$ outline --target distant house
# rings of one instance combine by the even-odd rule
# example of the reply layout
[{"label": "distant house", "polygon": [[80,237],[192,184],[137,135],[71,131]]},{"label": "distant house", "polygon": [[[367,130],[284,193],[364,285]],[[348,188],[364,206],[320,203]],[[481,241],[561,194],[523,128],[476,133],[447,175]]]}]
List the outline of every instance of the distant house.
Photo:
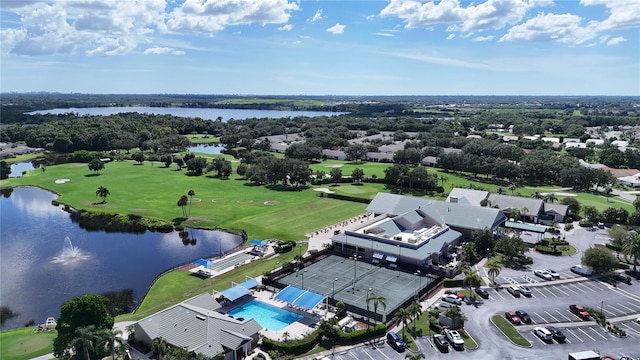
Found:
[{"label": "distant house", "polygon": [[367,161],[382,162],[393,162],[394,153],[370,152],[366,152],[366,157]]},{"label": "distant house", "polygon": [[342,151],[336,150],[324,149],[322,152],[322,156],[327,159],[340,160],[345,160],[346,156],[344,152]]},{"label": "distant house", "polygon": [[626,176],[618,178],[618,182],[623,185],[635,188],[640,186],[640,173],[630,176]]},{"label": "distant house", "polygon": [[187,348],[189,352],[213,357],[219,354],[224,354],[224,360],[231,360],[242,359],[253,349],[258,345],[259,333],[263,328],[253,319],[239,320],[216,312],[221,307],[216,300],[209,294],[205,293],[161,311],[145,318],[134,324],[135,339],[150,346],[155,338],[161,337],[174,346]]},{"label": "distant house", "polygon": [[437,164],[437,158],[434,156],[426,156],[421,160],[421,164],[426,166],[435,167]]}]

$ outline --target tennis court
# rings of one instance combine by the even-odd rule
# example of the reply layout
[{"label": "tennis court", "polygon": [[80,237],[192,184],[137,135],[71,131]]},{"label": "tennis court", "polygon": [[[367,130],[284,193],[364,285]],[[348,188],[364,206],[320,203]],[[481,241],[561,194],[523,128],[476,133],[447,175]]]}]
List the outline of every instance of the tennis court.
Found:
[{"label": "tennis court", "polygon": [[[385,297],[386,309],[378,306],[378,314],[387,314],[395,312],[396,308],[415,296],[420,287],[427,288],[434,280],[430,277],[417,275],[387,268],[361,261],[355,261],[349,258],[332,255],[298,271],[279,279],[278,282],[314,292],[331,297],[335,290],[335,299],[353,307],[364,309],[368,308],[366,300],[370,288],[373,295]],[[370,303],[370,310],[373,311],[373,303]]]}]

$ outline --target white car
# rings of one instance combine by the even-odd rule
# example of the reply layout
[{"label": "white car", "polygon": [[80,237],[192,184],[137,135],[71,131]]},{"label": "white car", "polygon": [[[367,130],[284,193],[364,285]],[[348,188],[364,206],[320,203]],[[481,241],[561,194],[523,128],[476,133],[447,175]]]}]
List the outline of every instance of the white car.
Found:
[{"label": "white car", "polygon": [[559,273],[552,269],[544,269],[544,273],[545,272],[552,276],[553,279],[559,279],[560,277]]},{"label": "white car", "polygon": [[447,339],[451,344],[454,348],[463,348],[464,346],[464,341],[461,335],[455,330],[445,329],[445,335]]},{"label": "white car", "polygon": [[535,327],[533,331],[533,333],[545,342],[552,342],[553,340],[553,334],[547,329],[543,327]]},{"label": "white car", "polygon": [[543,270],[534,270],[534,275],[535,275],[548,281],[553,280],[553,277],[548,273]]},{"label": "white car", "polygon": [[532,296],[532,292],[530,288],[527,286],[523,285],[519,285],[520,292],[523,296],[530,297]]},{"label": "white car", "polygon": [[638,318],[633,321],[637,323],[640,324],[640,317],[638,317]]},{"label": "white car", "polygon": [[442,301],[447,302],[452,304],[461,305],[462,301],[461,300],[458,296],[451,294],[444,296],[441,299]]},{"label": "white car", "polygon": [[433,304],[433,308],[437,309],[439,308],[443,309],[447,309],[449,308],[451,304],[446,302],[440,302]]}]

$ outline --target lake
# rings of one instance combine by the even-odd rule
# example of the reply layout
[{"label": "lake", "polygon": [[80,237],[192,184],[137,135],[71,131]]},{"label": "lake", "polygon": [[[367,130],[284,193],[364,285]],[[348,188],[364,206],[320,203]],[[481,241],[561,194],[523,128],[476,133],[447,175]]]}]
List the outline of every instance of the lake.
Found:
[{"label": "lake", "polygon": [[194,244],[184,245],[177,231],[167,234],[148,232],[143,234],[107,233],[103,231],[89,232],[80,228],[61,207],[52,206],[51,201],[58,196],[37,188],[15,188],[9,196],[5,190],[0,198],[0,268],[0,305],[7,306],[21,315],[6,322],[2,329],[18,328],[33,318],[38,325],[50,316],[59,317],[60,306],[67,300],[86,293],[101,293],[114,290],[133,289],[136,301],[140,302],[154,278],[167,269],[204,257],[212,257],[236,248],[242,244],[241,237],[220,231],[188,230],[192,239],[198,239]]},{"label": "lake", "polygon": [[29,112],[28,114],[55,114],[53,115],[73,113],[81,116],[88,115],[92,116],[99,115],[106,116],[121,113],[128,113],[132,112],[163,115],[171,115],[183,117],[200,118],[210,120],[215,120],[220,116],[224,122],[230,119],[240,120],[254,118],[274,118],[295,117],[302,116],[306,117],[329,116],[336,116],[346,113],[336,112],[306,111],[288,111],[266,110],[238,109],[193,108],[161,107],[91,107],[87,108],[59,108]]}]

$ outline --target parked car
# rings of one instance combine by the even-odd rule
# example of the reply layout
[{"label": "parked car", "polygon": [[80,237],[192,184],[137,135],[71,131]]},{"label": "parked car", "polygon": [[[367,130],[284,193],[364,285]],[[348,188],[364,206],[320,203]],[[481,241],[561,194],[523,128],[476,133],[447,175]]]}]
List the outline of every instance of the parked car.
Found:
[{"label": "parked car", "polygon": [[640,324],[640,317],[639,317],[634,320],[633,321],[639,324]]},{"label": "parked car", "polygon": [[546,329],[549,330],[552,334],[554,339],[559,342],[564,342],[566,341],[566,337],[562,332],[562,331],[554,326],[548,325],[550,326],[546,326]]},{"label": "parked car", "polygon": [[622,273],[615,273],[614,275],[614,279],[621,282],[631,285],[632,281],[630,276]]},{"label": "parked car", "polygon": [[445,295],[455,295],[462,300],[464,300],[465,297],[464,294],[455,290],[449,289],[448,289],[444,291]]},{"label": "parked car", "polygon": [[569,306],[570,313],[571,312],[577,316],[584,320],[589,320],[590,316],[589,312],[586,311],[583,306],[573,304]]},{"label": "parked car", "polygon": [[640,271],[636,270],[625,270],[625,274],[626,274],[638,280],[640,280]]},{"label": "parked car", "polygon": [[449,329],[445,329],[444,331],[447,339],[449,341],[453,348],[460,349],[464,349],[464,341],[458,331]]},{"label": "parked car", "polygon": [[448,352],[449,348],[449,346],[448,341],[444,335],[438,334],[434,336],[433,341],[437,348],[442,352]]},{"label": "parked car", "polygon": [[487,299],[489,298],[489,294],[488,291],[479,287],[476,287],[474,290],[476,294],[477,294],[481,297],[485,299]]},{"label": "parked car", "polygon": [[599,229],[603,229],[605,228],[605,224],[603,222],[599,222],[598,221],[597,226]]},{"label": "parked car", "polygon": [[507,287],[507,291],[515,297],[520,297],[520,290],[518,286],[514,285],[510,285]]},{"label": "parked car", "polygon": [[452,304],[461,305],[462,301],[460,298],[455,295],[451,294],[449,294],[447,295],[442,297],[441,300]]},{"label": "parked car", "polygon": [[535,327],[533,331],[533,333],[545,342],[552,342],[553,340],[553,334],[547,329],[543,327]]},{"label": "parked car", "polygon": [[527,323],[531,323],[531,319],[527,312],[522,310],[518,310],[515,312],[522,322]]},{"label": "parked car", "polygon": [[552,276],[553,279],[559,279],[560,277],[559,273],[552,269],[544,269],[544,273],[545,272]]},{"label": "parked car", "polygon": [[433,306],[436,309],[440,308],[443,309],[447,309],[449,308],[451,304],[446,302],[437,302],[439,303],[434,303]]},{"label": "parked car", "polygon": [[505,318],[511,322],[513,324],[521,324],[521,321],[514,311],[509,311],[505,312]]},{"label": "parked car", "polygon": [[387,340],[390,344],[392,346],[398,351],[403,352],[406,348],[406,343],[400,338],[398,334],[392,331],[387,334]]},{"label": "parked car", "polygon": [[524,285],[519,285],[520,293],[525,296],[527,297],[531,297],[532,296],[532,292],[530,288],[528,286]]},{"label": "parked car", "polygon": [[575,265],[570,268],[570,270],[573,272],[579,275],[586,276],[588,276],[592,275],[593,272],[590,268],[584,267],[580,265]]},{"label": "parked car", "polygon": [[548,281],[553,280],[553,276],[543,270],[534,270],[534,275],[535,275]]}]

